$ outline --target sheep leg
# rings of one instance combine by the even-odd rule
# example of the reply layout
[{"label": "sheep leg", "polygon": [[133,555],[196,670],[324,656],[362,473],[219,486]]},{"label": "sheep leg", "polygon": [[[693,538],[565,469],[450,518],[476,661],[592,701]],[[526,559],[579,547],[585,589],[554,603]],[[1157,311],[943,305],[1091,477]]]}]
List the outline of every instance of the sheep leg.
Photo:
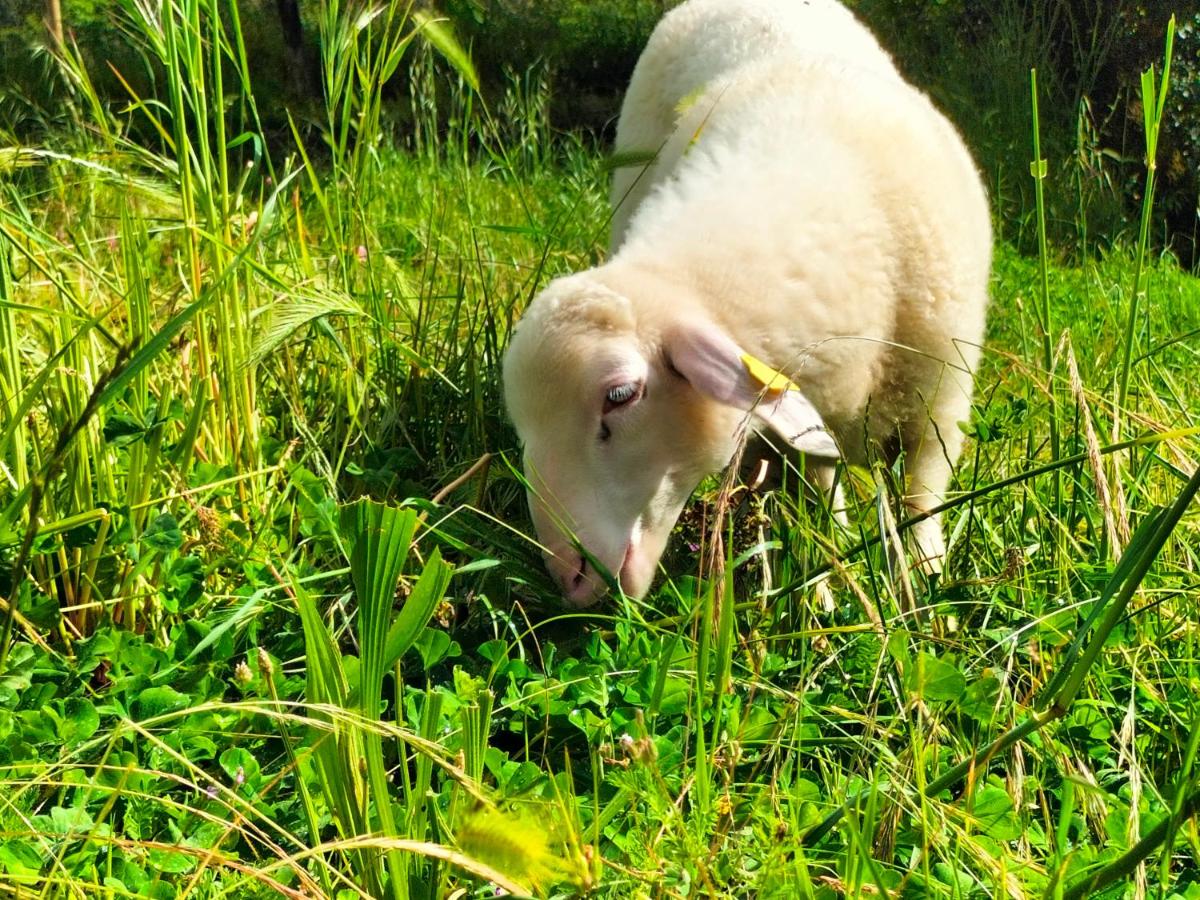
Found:
[{"label": "sheep leg", "polygon": [[[963,435],[955,424],[969,414],[969,395],[952,382],[942,386],[932,411],[914,440],[904,440],[907,475],[907,485],[904,503],[910,515],[925,514],[944,503],[954,466],[962,447]],[[907,534],[908,549],[916,568],[927,575],[941,574],[946,553],[946,545],[940,514],[932,514],[911,527]]]},{"label": "sheep leg", "polygon": [[[910,462],[907,493],[904,502],[910,515],[926,514],[944,502],[946,489],[951,475],[951,467],[936,435],[927,435]],[[925,575],[941,574],[946,553],[946,546],[940,514],[932,514],[913,525],[907,532],[908,550],[915,567]]]},{"label": "sheep leg", "polygon": [[806,464],[807,476],[827,504],[835,523],[843,530],[849,530],[849,520],[847,515],[845,498],[841,482],[837,477],[837,469],[835,464],[814,461],[811,457]]}]

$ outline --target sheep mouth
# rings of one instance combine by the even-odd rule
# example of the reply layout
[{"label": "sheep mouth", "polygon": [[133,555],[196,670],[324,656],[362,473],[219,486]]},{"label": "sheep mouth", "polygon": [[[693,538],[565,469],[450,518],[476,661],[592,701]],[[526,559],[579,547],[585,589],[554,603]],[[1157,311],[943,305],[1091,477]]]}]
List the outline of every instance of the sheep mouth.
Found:
[{"label": "sheep mouth", "polygon": [[638,557],[638,545],[636,541],[630,541],[627,546],[619,568],[617,572],[617,580],[623,593],[631,597],[638,597],[645,592],[648,585],[641,583],[639,570],[641,561]]},{"label": "sheep mouth", "polygon": [[632,567],[634,563],[636,546],[631,540],[626,546],[618,565],[608,568],[601,563],[593,564],[591,560],[584,561],[581,573],[583,579],[572,598],[575,603],[585,589],[585,585],[590,585],[592,589],[591,595],[586,599],[585,604],[590,606],[602,600],[605,596],[619,592],[628,593],[629,583],[633,576]]},{"label": "sheep mouth", "polygon": [[588,550],[587,545],[575,538],[572,542],[573,552],[543,552],[547,567],[558,584],[564,598],[570,605],[579,608],[589,607],[599,602],[607,596],[619,593],[634,597],[644,593],[645,585],[640,584],[640,568],[644,561],[639,556],[642,530],[640,519],[633,528],[618,559],[613,556],[603,559]]},{"label": "sheep mouth", "polygon": [[627,545],[620,564],[617,571],[617,580],[620,581],[627,575],[628,570],[634,551],[634,544],[631,540]]}]

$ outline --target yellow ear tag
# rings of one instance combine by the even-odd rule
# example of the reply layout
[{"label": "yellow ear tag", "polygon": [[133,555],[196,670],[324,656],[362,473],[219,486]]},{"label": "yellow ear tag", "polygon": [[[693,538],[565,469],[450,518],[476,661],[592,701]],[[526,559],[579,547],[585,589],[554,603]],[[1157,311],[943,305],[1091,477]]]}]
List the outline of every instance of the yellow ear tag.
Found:
[{"label": "yellow ear tag", "polygon": [[752,355],[743,353],[741,359],[751,377],[769,391],[785,391],[789,390],[800,391],[799,387],[785,375],[766,364]]}]

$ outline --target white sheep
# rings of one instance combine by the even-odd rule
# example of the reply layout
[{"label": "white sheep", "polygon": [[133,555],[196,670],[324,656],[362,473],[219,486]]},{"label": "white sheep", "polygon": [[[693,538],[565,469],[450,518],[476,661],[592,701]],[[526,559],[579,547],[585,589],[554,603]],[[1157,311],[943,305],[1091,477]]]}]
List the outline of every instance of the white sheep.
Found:
[{"label": "white sheep", "polygon": [[[678,513],[701,478],[727,465],[750,420],[812,457],[864,463],[871,442],[891,458],[903,450],[908,474],[905,503],[917,513],[941,504],[963,438],[955,424],[966,417],[985,319],[992,233],[985,191],[958,134],[921,93],[903,82],[872,36],[836,3],[775,0],[691,0],[662,19],[639,63],[622,113],[618,151],[658,151],[638,187],[626,171],[614,178],[614,197],[637,205],[618,221],[610,261],[587,271],[556,279],[529,304],[503,361],[506,403],[523,446],[532,517],[552,572],[572,604],[588,605],[604,591],[596,565],[605,567],[631,597],[647,591]],[[946,550],[936,515],[911,530],[919,563],[936,571]],[[768,37],[756,48],[744,30],[748,21]],[[665,108],[680,109],[663,139]]]}]

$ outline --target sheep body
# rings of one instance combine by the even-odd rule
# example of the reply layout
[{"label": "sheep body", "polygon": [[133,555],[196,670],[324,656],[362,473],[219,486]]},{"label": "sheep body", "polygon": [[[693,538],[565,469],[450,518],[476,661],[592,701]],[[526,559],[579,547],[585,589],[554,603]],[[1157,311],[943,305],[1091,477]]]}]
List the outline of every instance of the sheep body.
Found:
[{"label": "sheep body", "polygon": [[[891,59],[868,30],[837,0],[692,0],[668,12],[657,25],[635,67],[618,120],[614,157],[636,158],[655,155],[674,131],[681,108],[716,81],[730,78],[740,67],[776,56],[792,60],[827,60],[836,65],[852,64],[883,76],[900,79]],[[610,246],[619,246],[630,214],[669,167],[658,165],[625,165],[615,169],[610,192],[613,210]]]},{"label": "sheep body", "polygon": [[[505,357],[505,388],[510,414],[524,443],[535,525],[569,600],[591,602],[602,589],[595,562],[613,571],[629,594],[644,593],[681,506],[701,477],[727,464],[750,412],[794,445],[819,455],[832,455],[811,432],[825,427],[851,462],[865,462],[871,442],[891,455],[904,450],[909,478],[906,501],[915,512],[941,503],[963,439],[956,423],[966,417],[984,328],[991,243],[989,210],[979,177],[957,133],[920,92],[903,82],[873,38],[836,4],[811,2],[833,36],[787,31],[754,60],[746,45],[715,45],[705,17],[726,29],[736,8],[791,24],[797,8],[780,0],[692,0],[664,18],[637,67],[630,93],[673,59],[717,58],[697,97],[680,94],[669,107],[681,109],[613,243],[617,252],[602,266],[554,281],[528,308]],[[623,135],[653,133],[663,106],[700,76],[685,72],[669,84],[658,105],[625,102],[620,130]],[[745,352],[788,374],[800,390],[763,398],[739,362]],[[937,568],[945,549],[940,524],[935,516],[914,529],[916,549],[928,568]],[[636,402],[614,404],[604,393],[611,384],[636,386]],[[593,560],[572,550],[572,532]],[[626,125],[648,109],[648,122]]]}]

